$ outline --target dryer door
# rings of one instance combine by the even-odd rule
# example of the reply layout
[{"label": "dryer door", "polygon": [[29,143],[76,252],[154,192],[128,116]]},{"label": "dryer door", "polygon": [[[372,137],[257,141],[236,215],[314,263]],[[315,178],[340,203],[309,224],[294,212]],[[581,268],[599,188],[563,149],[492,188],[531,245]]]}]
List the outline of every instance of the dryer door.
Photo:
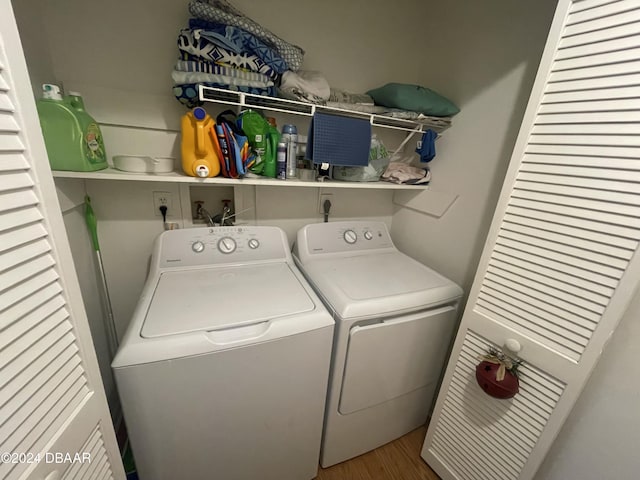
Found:
[{"label": "dryer door", "polygon": [[349,414],[387,401],[421,388],[428,390],[431,396],[439,378],[455,325],[455,307],[448,306],[439,309],[393,318],[371,325],[353,327],[350,331],[339,409],[341,414]]}]

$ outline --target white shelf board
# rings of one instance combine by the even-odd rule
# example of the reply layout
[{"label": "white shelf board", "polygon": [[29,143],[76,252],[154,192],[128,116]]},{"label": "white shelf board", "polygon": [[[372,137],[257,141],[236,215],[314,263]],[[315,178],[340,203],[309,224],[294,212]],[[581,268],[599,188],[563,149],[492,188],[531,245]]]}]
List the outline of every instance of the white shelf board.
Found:
[{"label": "white shelf board", "polygon": [[280,180],[269,178],[253,178],[233,179],[218,177],[202,179],[185,175],[179,172],[174,172],[162,174],[146,173],[133,173],[125,172],[111,168],[92,172],[77,172],[53,170],[53,178],[71,178],[99,180],[143,181],[150,182],[169,182],[186,183],[196,185],[222,185],[231,186],[254,185],[262,186],[328,188],[373,189],[404,190],[426,190],[428,185],[406,185],[383,182],[361,182],[327,181],[322,182],[314,181],[304,181],[296,179]]}]

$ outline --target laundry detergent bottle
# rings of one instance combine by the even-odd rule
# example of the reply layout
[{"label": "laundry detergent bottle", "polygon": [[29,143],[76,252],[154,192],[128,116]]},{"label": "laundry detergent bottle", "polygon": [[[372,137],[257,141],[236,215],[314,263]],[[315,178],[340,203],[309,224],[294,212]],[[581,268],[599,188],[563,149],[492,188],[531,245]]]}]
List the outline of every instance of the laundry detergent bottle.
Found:
[{"label": "laundry detergent bottle", "polygon": [[46,148],[52,170],[81,171],[92,171],[104,169],[108,167],[105,147],[100,129],[95,120],[85,111],[82,97],[77,93],[72,93],[63,99],[58,86],[49,84],[43,84],[43,97],[37,101],[37,108]]},{"label": "laundry detergent bottle", "polygon": [[181,145],[182,167],[185,174],[191,176],[204,178],[217,176],[220,172],[220,162],[216,147],[214,143],[214,132],[213,128],[215,123],[211,116],[201,107],[196,107],[182,117],[181,124]]},{"label": "laundry detergent bottle", "polygon": [[272,178],[276,178],[277,146],[280,141],[281,136],[277,128],[271,125],[269,125],[267,129],[267,135],[266,133],[267,141],[264,162],[265,163],[263,175]]}]

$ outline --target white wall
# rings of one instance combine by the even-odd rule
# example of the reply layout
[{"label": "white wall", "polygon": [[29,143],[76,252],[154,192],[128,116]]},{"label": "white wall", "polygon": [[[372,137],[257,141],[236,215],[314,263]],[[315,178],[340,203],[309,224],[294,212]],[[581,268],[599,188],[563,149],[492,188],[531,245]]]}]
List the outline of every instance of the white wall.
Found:
[{"label": "white wall", "polygon": [[35,97],[40,95],[43,83],[50,83],[54,78],[54,70],[49,42],[43,39],[44,25],[45,27],[44,17],[43,0],[22,0],[11,2],[19,29],[23,49],[28,62],[29,73]]},{"label": "white wall", "polygon": [[112,359],[106,330],[105,297],[102,290],[97,263],[84,216],[84,203],[85,189],[83,183],[74,180],[60,179],[56,184],[61,209],[79,283],[101,375],[112,416],[116,417],[120,411],[119,402],[110,366]]},{"label": "white wall", "polygon": [[[436,144],[437,156],[429,165],[432,170],[431,190],[411,200],[413,208],[429,211],[433,203],[447,197],[453,204],[440,218],[397,206],[393,218],[392,234],[401,249],[433,267],[462,285],[468,291],[475,271],[526,104],[557,1],[517,2],[506,0],[493,0],[478,2],[455,0],[446,2],[430,2],[427,15],[423,15],[423,31],[428,32],[423,47],[418,80],[452,99],[462,110],[454,119],[453,125]],[[440,195],[435,200],[433,191]]]},{"label": "white wall", "polygon": [[350,190],[331,188],[305,189],[269,187],[257,187],[256,192],[256,216],[258,225],[276,225],[285,230],[291,244],[295,241],[297,231],[306,224],[322,222],[323,216],[319,210],[319,194],[331,194],[331,205],[330,221],[343,221],[351,219],[358,219],[384,222],[390,227],[393,208],[391,203],[392,191],[362,190]]},{"label": "white wall", "polygon": [[584,390],[536,476],[537,480],[560,480],[569,479],[598,480],[602,479],[635,480],[639,475],[638,447],[640,443],[640,361],[640,341],[640,321],[640,293],[637,293],[603,354]]}]

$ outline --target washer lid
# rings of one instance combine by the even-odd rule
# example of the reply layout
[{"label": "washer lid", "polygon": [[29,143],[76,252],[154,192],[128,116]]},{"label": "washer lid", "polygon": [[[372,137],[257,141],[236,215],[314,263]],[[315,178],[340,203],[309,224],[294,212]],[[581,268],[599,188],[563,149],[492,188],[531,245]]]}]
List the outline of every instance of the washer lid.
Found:
[{"label": "washer lid", "polygon": [[453,301],[462,295],[462,289],[452,281],[404,254],[396,251],[392,252],[351,256],[319,260],[308,263],[302,266],[312,282],[338,315],[343,319],[356,317],[375,316],[397,312],[411,311]]},{"label": "washer lid", "polygon": [[232,328],[263,322],[280,317],[313,311],[316,306],[286,262],[260,265],[233,266],[163,272],[160,276],[143,324],[141,335],[146,338],[150,338],[196,331],[208,331]]}]

